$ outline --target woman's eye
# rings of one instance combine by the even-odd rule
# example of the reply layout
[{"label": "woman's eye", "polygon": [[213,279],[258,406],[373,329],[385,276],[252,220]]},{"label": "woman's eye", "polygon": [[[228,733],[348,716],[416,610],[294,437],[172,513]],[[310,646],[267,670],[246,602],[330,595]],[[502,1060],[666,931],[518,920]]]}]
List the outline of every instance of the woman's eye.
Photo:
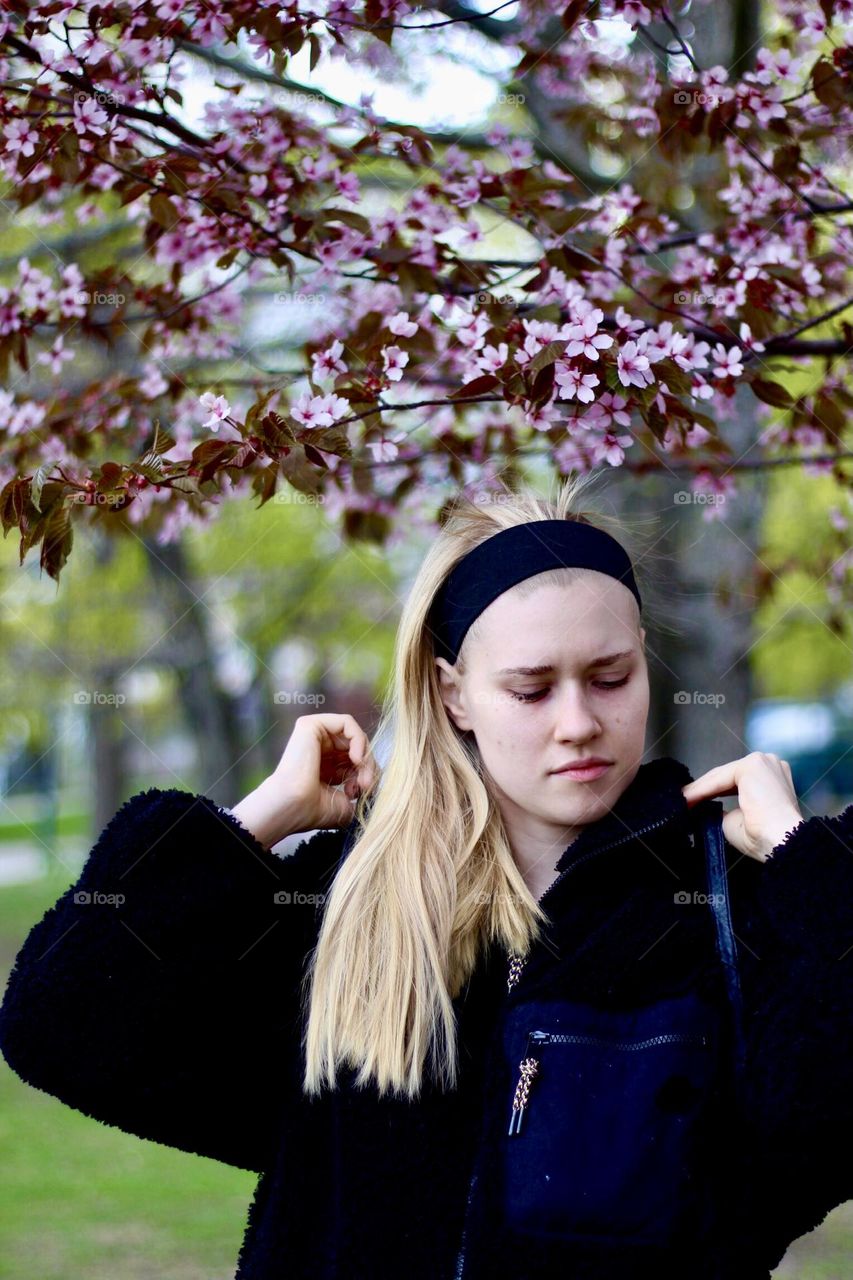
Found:
[{"label": "woman's eye", "polygon": [[[549,690],[545,689],[525,693],[519,693],[514,691],[510,691],[512,697],[523,702],[532,702],[537,701]],[[594,682],[597,687],[603,689],[613,689],[621,687],[628,683],[630,676],[627,675],[618,681],[600,681]]]}]

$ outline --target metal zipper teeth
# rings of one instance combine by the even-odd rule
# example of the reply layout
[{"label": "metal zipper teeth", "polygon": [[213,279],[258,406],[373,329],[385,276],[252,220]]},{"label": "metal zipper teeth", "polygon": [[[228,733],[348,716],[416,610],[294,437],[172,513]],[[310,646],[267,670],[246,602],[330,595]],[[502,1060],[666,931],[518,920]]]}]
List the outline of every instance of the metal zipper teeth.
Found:
[{"label": "metal zipper teeth", "polygon": [[562,1043],[574,1043],[588,1045],[598,1045],[623,1050],[637,1050],[668,1043],[692,1043],[704,1045],[708,1043],[708,1037],[699,1033],[663,1033],[643,1040],[617,1041],[592,1035],[547,1032],[538,1030],[529,1033],[529,1039],[537,1044]]},{"label": "metal zipper teeth", "polygon": [[[645,834],[671,820],[667,816],[635,832],[629,832],[600,848],[592,850],[563,871],[538,900],[540,905],[545,898],[567,874],[592,857],[628,840]],[[453,1280],[462,1280],[464,1269],[465,1250],[468,1219],[476,1177],[476,1172],[470,1180],[463,1227],[462,1241],[456,1261]],[[507,986],[508,993],[519,979],[527,958],[512,954],[510,958],[510,974]]]},{"label": "metal zipper teeth", "polygon": [[[561,872],[556,879],[537,900],[540,906],[547,897],[567,875],[592,858],[631,839],[644,835],[671,820],[671,816],[666,816],[637,831],[632,831],[596,849],[591,850]],[[510,958],[507,990],[508,994],[518,982],[528,957],[511,954]]]},{"label": "metal zipper teeth", "polygon": [[454,1273],[453,1280],[462,1280],[463,1275],[468,1222],[474,1187],[477,1180],[477,1176],[475,1172],[470,1181],[463,1224],[462,1238],[454,1269]]},{"label": "metal zipper teeth", "polygon": [[513,1098],[508,1136],[520,1135],[523,1117],[530,1107],[530,1092],[540,1072],[542,1061],[541,1051],[537,1053],[530,1047],[554,1043],[590,1045],[599,1045],[614,1049],[631,1051],[644,1050],[664,1044],[681,1043],[704,1045],[708,1044],[708,1037],[700,1033],[682,1032],[663,1033],[640,1040],[616,1041],[610,1038],[584,1034],[549,1032],[542,1030],[528,1031],[525,1053],[519,1065],[519,1074]]}]

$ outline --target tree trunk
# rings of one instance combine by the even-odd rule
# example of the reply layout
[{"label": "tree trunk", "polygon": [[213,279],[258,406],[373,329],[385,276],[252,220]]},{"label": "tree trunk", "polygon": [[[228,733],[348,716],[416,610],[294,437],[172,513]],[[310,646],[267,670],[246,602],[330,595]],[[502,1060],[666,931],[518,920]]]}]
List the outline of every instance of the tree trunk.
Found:
[{"label": "tree trunk", "polygon": [[207,614],[209,606],[200,602],[192,586],[192,573],[181,542],[161,546],[151,537],[142,537],[164,624],[164,637],[168,634],[171,657],[185,719],[197,745],[196,784],[199,790],[220,804],[235,805],[249,788],[247,778],[248,743],[244,741],[237,701],[221,687],[217,679]]}]

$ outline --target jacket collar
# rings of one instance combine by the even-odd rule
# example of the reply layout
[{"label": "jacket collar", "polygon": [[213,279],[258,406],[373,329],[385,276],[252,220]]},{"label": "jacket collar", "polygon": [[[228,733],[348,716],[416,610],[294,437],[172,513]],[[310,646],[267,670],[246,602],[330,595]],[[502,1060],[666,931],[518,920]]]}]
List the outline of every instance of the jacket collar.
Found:
[{"label": "jacket collar", "polygon": [[[693,779],[688,766],[671,757],[659,757],[641,765],[632,781],[608,812],[599,819],[587,825],[562,854],[556,865],[558,876],[594,852],[625,843],[649,828],[653,830],[670,823],[686,832],[690,823],[690,812],[681,788]],[[347,828],[338,865],[340,867],[354,844],[358,829],[358,821],[354,818]]]},{"label": "jacket collar", "polygon": [[625,843],[648,829],[653,830],[670,823],[686,831],[690,821],[688,806],[681,788],[693,779],[689,767],[672,757],[660,757],[641,765],[632,781],[605,815],[583,828],[579,836],[566,848],[556,865],[558,876],[596,851]]}]

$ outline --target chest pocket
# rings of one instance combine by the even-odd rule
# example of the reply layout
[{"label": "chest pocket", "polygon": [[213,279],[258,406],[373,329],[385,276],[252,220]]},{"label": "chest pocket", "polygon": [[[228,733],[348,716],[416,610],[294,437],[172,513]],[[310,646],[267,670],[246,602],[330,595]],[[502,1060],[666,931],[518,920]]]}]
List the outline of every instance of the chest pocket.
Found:
[{"label": "chest pocket", "polygon": [[708,1227],[712,1136],[717,1099],[720,1023],[716,1010],[696,995],[689,994],[628,1011],[611,1011],[563,1001],[529,1002],[508,1010],[503,1046],[508,1066],[514,1070],[501,1149],[502,1196],[505,1220],[514,1232],[551,1235],[566,1239],[635,1241],[653,1244],[675,1244]]}]

